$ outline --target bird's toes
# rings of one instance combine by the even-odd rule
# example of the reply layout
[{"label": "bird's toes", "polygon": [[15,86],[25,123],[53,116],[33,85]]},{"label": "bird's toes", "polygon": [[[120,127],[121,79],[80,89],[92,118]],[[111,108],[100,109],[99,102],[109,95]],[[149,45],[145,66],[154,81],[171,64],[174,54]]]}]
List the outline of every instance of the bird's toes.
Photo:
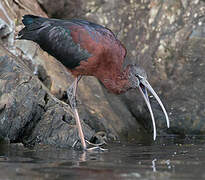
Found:
[{"label": "bird's toes", "polygon": [[86,140],[85,140],[88,146],[89,147],[90,145],[90,148],[86,149],[86,151],[100,151],[102,152],[108,150],[103,148],[102,147],[102,146],[107,144],[106,140],[107,141],[106,133],[102,131],[101,131],[97,133],[91,138],[91,140],[90,141]]},{"label": "bird's toes", "polygon": [[109,150],[98,146],[95,147],[87,148],[86,151],[91,152],[104,152]]},{"label": "bird's toes", "polygon": [[103,146],[101,145],[108,144],[106,142],[94,143],[91,142],[87,140],[85,140],[86,143],[91,146],[98,147]]},{"label": "bird's toes", "polygon": [[[91,146],[89,148],[83,149],[84,151],[93,152],[104,152],[108,150],[109,149],[106,149],[99,146],[101,146],[105,144],[106,143],[100,143],[96,144],[92,143],[87,140],[84,141],[89,145],[87,146]],[[77,148],[78,149],[79,148],[78,143],[81,141],[77,140],[73,143],[72,148],[76,149]]]},{"label": "bird's toes", "polygon": [[80,140],[77,140],[73,143],[72,148],[75,148],[79,141]]}]

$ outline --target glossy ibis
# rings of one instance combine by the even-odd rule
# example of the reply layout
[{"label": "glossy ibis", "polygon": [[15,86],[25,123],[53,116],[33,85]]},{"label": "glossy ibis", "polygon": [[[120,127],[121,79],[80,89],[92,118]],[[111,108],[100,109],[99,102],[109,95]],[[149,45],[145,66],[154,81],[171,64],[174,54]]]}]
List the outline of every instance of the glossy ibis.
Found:
[{"label": "glossy ibis", "polygon": [[156,137],[156,127],[154,118],[148,95],[147,90],[155,97],[165,114],[167,125],[169,128],[169,121],[167,113],[161,101],[147,80],[146,74],[144,70],[136,65],[129,65],[125,68],[123,68],[123,64],[126,54],[126,49],[116,37],[112,31],[102,26],[85,20],[75,19],[65,20],[45,18],[32,15],[24,15],[22,21],[25,26],[18,34],[18,39],[24,39],[33,41],[39,44],[41,48],[49,54],[53,56],[65,66],[72,74],[76,78],[72,85],[68,88],[67,93],[70,104],[73,111],[78,129],[79,136],[84,150],[88,149],[87,148],[79,117],[76,105],[76,93],[78,82],[83,75],[90,76],[94,76],[101,81],[110,92],[117,94],[123,93],[131,89],[139,89],[146,103],[150,113],[153,125],[154,141]]}]

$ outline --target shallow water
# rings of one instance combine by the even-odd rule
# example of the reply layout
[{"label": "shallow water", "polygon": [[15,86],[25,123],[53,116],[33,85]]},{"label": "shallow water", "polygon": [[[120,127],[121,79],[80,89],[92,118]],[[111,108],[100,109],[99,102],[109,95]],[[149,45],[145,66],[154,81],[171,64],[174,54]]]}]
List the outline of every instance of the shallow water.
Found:
[{"label": "shallow water", "polygon": [[116,142],[108,145],[108,151],[101,153],[91,153],[65,149],[60,149],[43,147],[36,150],[30,150],[20,145],[0,145],[0,180],[8,180],[12,179],[23,180],[27,179],[32,180],[42,180],[47,179],[52,180],[57,179],[68,180],[66,179],[79,180],[77,179],[89,180],[96,179],[101,180],[114,179],[130,180],[134,179],[149,180],[147,179],[158,180],[162,179],[165,180],[173,179],[171,180],[205,179],[205,137],[188,137],[184,138],[170,137],[165,137],[157,138],[156,142],[149,143],[139,142],[122,143]]}]

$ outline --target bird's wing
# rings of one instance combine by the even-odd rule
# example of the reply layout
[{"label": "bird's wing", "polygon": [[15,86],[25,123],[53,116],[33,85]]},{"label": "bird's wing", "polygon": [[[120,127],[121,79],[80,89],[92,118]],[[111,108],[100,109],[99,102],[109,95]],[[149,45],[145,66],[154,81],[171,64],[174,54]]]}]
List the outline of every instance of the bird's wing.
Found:
[{"label": "bird's wing", "polygon": [[100,39],[110,39],[108,40],[113,42],[109,44],[115,44],[117,45],[120,52],[119,53],[123,58],[125,57],[127,52],[125,47],[124,46],[117,38],[113,32],[109,29],[101,25],[90,22],[85,20],[73,19],[72,21],[73,23],[81,25],[82,27],[88,31],[93,40],[97,41],[96,42]]},{"label": "bird's wing", "polygon": [[[113,63],[117,63],[119,68],[123,64],[127,51],[123,44],[119,41],[113,32],[109,29],[100,25],[99,25],[85,20],[73,19],[69,21],[73,23],[74,24],[68,28],[71,29],[71,32],[73,40],[81,45],[81,47],[86,47],[86,49],[94,55],[104,56],[104,59],[106,58],[105,56],[107,56],[107,63]],[[117,62],[112,62],[115,61]],[[109,61],[110,58],[110,62]]]},{"label": "bird's wing", "polygon": [[[63,64],[70,69],[72,69],[79,65],[82,60],[86,60],[91,57],[101,53],[104,49],[108,49],[112,54],[114,48],[116,53],[123,57],[126,55],[126,50],[120,42],[110,30],[100,25],[83,20],[76,19],[68,20],[63,20],[44,18],[36,16],[30,15],[25,15],[23,21],[25,28],[20,31],[19,34],[20,39],[26,39],[31,40],[39,44],[42,49],[47,52],[53,56]],[[116,49],[115,46],[119,46]]]}]

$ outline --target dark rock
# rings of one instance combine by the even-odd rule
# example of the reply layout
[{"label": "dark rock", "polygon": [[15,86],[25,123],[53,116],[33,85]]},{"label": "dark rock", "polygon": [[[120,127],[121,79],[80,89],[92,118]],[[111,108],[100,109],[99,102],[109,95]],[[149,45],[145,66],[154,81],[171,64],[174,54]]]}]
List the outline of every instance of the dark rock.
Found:
[{"label": "dark rock", "polygon": [[[68,105],[60,101],[50,94],[44,86],[21,61],[20,59],[16,58],[0,45],[0,117],[0,137],[11,142],[23,142],[24,144],[31,145],[37,143],[49,144],[64,147],[70,147],[78,138],[77,130],[75,126],[75,121],[72,117],[72,113]],[[83,126],[86,139],[90,139],[95,133],[87,125],[83,123]]]},{"label": "dark rock", "polygon": [[[74,0],[76,1],[70,0],[62,0],[58,1],[58,5],[56,7],[56,1],[54,0],[38,0],[39,3],[42,8],[47,14],[49,17],[62,18],[72,17],[76,17],[77,14],[78,18],[82,14],[84,15],[87,12],[84,12],[82,13],[83,10],[82,5],[82,1],[80,0]],[[80,12],[79,10],[80,8]]]}]

